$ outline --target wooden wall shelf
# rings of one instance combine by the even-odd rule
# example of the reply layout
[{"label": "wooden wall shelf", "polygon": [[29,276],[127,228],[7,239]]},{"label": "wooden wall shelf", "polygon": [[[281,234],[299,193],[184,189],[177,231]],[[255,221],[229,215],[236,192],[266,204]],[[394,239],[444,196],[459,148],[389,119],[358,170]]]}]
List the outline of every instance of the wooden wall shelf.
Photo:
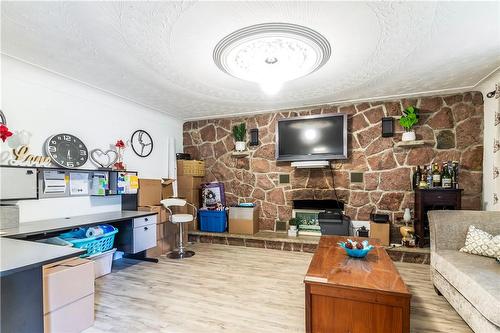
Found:
[{"label": "wooden wall shelf", "polygon": [[394,144],[394,147],[407,148],[411,148],[418,147],[426,145],[433,145],[434,143],[434,141],[426,140],[416,140],[412,141],[401,141]]},{"label": "wooden wall shelf", "polygon": [[231,153],[232,157],[236,158],[240,158],[249,157],[250,155],[250,151],[245,151],[241,152],[235,151]]}]

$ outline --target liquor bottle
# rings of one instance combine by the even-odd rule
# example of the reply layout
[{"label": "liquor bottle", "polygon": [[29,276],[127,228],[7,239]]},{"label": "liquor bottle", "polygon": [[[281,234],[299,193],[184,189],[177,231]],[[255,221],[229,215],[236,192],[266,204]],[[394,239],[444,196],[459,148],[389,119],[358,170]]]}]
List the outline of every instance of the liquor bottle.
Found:
[{"label": "liquor bottle", "polygon": [[452,180],[452,188],[456,189],[460,188],[458,186],[458,163],[457,161],[453,161],[452,164],[451,174]]},{"label": "liquor bottle", "polygon": [[439,167],[437,163],[434,163],[432,174],[432,186],[435,187],[440,187],[441,185],[441,174],[439,170]]},{"label": "liquor bottle", "polygon": [[427,178],[426,177],[427,183],[427,188],[431,188],[433,187],[433,183],[432,181],[433,177],[432,172],[432,165],[431,163],[427,169],[426,167],[426,171],[425,174]]},{"label": "liquor bottle", "polygon": [[419,165],[418,165],[415,172],[413,176],[413,189],[417,189],[415,188],[419,187],[419,183],[421,179],[421,175],[422,173]]},{"label": "liquor bottle", "polygon": [[444,188],[452,188],[452,178],[449,169],[448,164],[445,162],[443,166],[443,171],[441,180],[443,189]]},{"label": "liquor bottle", "polygon": [[421,175],[418,187],[420,188],[418,189],[426,189],[428,188],[427,175],[427,168],[428,167],[424,166],[424,170],[422,174]]}]

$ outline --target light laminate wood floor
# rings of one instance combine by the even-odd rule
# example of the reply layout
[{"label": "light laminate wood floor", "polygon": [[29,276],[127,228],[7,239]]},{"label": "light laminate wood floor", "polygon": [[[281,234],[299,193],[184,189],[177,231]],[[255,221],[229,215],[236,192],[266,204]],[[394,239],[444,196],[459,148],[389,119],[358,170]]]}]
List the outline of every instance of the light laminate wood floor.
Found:
[{"label": "light laminate wood floor", "polygon": [[[170,332],[174,333],[193,332],[274,332],[304,332],[304,289],[302,281],[313,254],[198,243],[190,247],[197,252],[194,257],[181,261],[175,261],[162,257],[158,264],[128,260],[115,261],[113,273],[96,280],[96,323],[85,333],[104,332]],[[471,331],[445,299],[435,294],[429,278],[429,265],[397,263],[398,268],[412,293],[411,332],[444,332],[465,333]]]}]

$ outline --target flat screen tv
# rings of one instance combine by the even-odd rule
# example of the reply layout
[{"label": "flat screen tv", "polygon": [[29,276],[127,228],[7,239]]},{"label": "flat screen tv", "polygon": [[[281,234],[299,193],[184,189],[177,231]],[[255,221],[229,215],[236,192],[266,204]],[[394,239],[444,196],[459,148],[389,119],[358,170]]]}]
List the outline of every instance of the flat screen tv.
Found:
[{"label": "flat screen tv", "polygon": [[337,114],[317,115],[282,119],[277,122],[277,128],[276,159],[280,161],[307,161],[328,160],[347,159],[347,115],[344,113],[335,113]]}]

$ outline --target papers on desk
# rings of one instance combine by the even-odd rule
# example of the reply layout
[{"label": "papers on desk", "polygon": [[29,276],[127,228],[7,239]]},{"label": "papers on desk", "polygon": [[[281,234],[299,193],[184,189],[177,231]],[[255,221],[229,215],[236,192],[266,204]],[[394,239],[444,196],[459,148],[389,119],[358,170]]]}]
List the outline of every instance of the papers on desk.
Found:
[{"label": "papers on desk", "polygon": [[138,176],[136,175],[129,175],[130,182],[129,193],[134,194],[136,194],[139,187],[138,178]]},{"label": "papers on desk", "polygon": [[56,194],[58,193],[63,194],[66,192],[66,188],[65,171],[44,171],[44,194]]},{"label": "papers on desk", "polygon": [[88,195],[89,193],[89,175],[88,173],[78,172],[71,172],[70,175],[70,195]]},{"label": "papers on desk", "polygon": [[106,190],[109,188],[108,179],[107,173],[103,172],[94,172],[92,177],[92,181],[91,194],[94,195],[99,196],[103,196],[106,194]]}]

